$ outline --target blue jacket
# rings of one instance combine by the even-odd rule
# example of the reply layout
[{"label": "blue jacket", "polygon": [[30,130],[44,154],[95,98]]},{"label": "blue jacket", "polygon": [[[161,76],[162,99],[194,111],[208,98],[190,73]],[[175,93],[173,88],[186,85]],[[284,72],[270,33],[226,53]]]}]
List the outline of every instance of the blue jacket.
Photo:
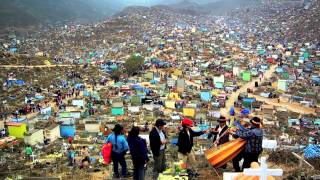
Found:
[{"label": "blue jacket", "polygon": [[109,135],[106,140],[106,143],[111,142],[112,144],[112,151],[117,153],[121,153],[125,152],[129,150],[129,148],[128,144],[124,135],[118,135],[116,139],[116,136],[113,134],[115,133],[113,133]]},{"label": "blue jacket", "polygon": [[247,140],[245,151],[245,152],[259,154],[262,152],[262,146],[263,132],[262,130],[258,128],[253,128],[255,129],[245,130],[240,130],[236,132],[236,135],[243,139]]},{"label": "blue jacket", "polygon": [[149,161],[147,153],[147,148],[145,140],[139,137],[136,137],[128,136],[128,142],[130,149],[130,153],[132,157],[133,164],[144,164],[148,161]]}]

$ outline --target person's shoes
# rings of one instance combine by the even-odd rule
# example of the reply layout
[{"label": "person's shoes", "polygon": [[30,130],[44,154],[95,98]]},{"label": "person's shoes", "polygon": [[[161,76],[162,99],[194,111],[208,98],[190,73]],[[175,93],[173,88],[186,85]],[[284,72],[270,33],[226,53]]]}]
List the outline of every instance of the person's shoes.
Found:
[{"label": "person's shoes", "polygon": [[200,175],[200,174],[196,172],[192,175],[195,177],[199,177]]},{"label": "person's shoes", "polygon": [[189,172],[187,169],[188,177],[193,177],[194,175],[193,171],[189,170]]},{"label": "person's shoes", "polygon": [[132,177],[132,174],[128,173],[126,175],[122,175],[121,178],[128,178]]},{"label": "person's shoes", "polygon": [[113,178],[117,179],[121,177],[118,175],[113,174]]},{"label": "person's shoes", "polygon": [[196,177],[200,176],[200,174],[196,172],[190,171],[192,170],[187,170],[188,176],[189,177]]}]

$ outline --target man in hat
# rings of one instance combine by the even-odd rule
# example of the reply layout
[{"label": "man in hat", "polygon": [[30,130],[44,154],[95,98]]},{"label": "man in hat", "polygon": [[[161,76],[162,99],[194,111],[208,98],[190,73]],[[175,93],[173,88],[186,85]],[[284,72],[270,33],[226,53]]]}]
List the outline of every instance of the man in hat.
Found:
[{"label": "man in hat", "polygon": [[225,143],[229,141],[229,133],[227,132],[228,128],[228,126],[226,124],[227,120],[226,117],[222,116],[220,116],[219,120],[218,118],[219,125],[218,125],[213,129],[211,131],[208,135],[208,139],[211,139],[212,136],[214,136],[213,141],[214,144],[219,146],[220,145]]},{"label": "man in hat", "polygon": [[[223,144],[230,141],[229,140],[228,126],[226,125],[227,121],[226,117],[222,116],[220,116],[220,118],[218,120],[219,124],[214,128],[212,129],[208,135],[208,139],[211,139],[212,136],[214,136],[213,140],[213,144],[218,146]],[[221,167],[224,169],[228,166],[225,165]]]},{"label": "man in hat", "polygon": [[178,144],[178,158],[184,161],[187,165],[188,172],[189,176],[198,176],[197,172],[196,174],[195,171],[195,164],[196,164],[194,151],[192,150],[193,144],[193,138],[199,136],[200,136],[208,132],[209,131],[204,131],[196,132],[191,129],[191,128],[193,125],[193,121],[189,119],[185,118],[182,122],[182,129],[179,134],[178,141],[177,146]]},{"label": "man in hat", "polygon": [[158,179],[159,173],[161,173],[165,170],[166,166],[165,167],[166,162],[165,155],[165,151],[167,142],[166,137],[164,130],[166,123],[164,120],[160,119],[158,119],[155,124],[149,135],[149,137],[150,145],[154,160],[153,177],[154,180]]},{"label": "man in hat", "polygon": [[243,139],[247,140],[247,141],[244,154],[244,159],[243,168],[250,168],[251,163],[254,162],[258,162],[258,158],[262,151],[262,146],[263,132],[261,128],[261,119],[258,117],[254,117],[250,120],[251,124],[251,128],[249,129],[240,129],[235,132],[235,135]]}]

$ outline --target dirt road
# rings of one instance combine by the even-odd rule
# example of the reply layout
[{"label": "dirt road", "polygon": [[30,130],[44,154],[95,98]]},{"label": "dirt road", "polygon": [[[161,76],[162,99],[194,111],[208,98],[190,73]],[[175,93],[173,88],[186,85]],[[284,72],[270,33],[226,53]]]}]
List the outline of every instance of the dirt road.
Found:
[{"label": "dirt road", "polygon": [[[254,88],[255,84],[256,81],[260,81],[259,80],[258,78],[254,78],[249,82],[245,84],[239,89],[235,92],[232,93],[229,97],[229,98],[226,103],[226,107],[222,109],[220,109],[221,114],[227,117],[229,117],[229,112],[230,108],[234,106],[234,102],[238,100],[237,99],[240,93],[247,92],[247,89],[250,88]],[[271,77],[277,66],[276,65],[272,65],[264,74],[264,76],[261,82],[261,83],[271,78]]]},{"label": "dirt road", "polygon": [[259,101],[261,101],[267,104],[268,104],[285,108],[291,111],[302,114],[315,114],[315,109],[313,108],[302,106],[301,105],[297,103],[293,103],[283,102],[278,103],[277,99],[273,99],[262,97],[257,95],[249,94],[249,97],[253,97],[257,99]]}]

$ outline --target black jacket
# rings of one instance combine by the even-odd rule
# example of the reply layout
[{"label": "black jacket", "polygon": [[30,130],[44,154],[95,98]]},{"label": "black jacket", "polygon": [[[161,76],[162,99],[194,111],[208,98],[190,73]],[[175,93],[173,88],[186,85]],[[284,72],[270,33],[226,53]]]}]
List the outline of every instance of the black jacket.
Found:
[{"label": "black jacket", "polygon": [[129,135],[127,139],[130,150],[130,151],[132,158],[133,164],[144,164],[148,161],[149,161],[147,153],[147,148],[145,140],[139,137],[135,137],[130,136]]},{"label": "black jacket", "polygon": [[[162,144],[161,141],[160,136],[156,128],[154,126],[153,129],[151,131],[149,135],[150,147],[153,154],[153,156],[159,156],[161,144]],[[163,132],[165,136],[166,136],[164,132]]]},{"label": "black jacket", "polygon": [[193,138],[199,136],[203,135],[204,133],[202,131],[198,132],[194,132],[191,128],[189,131],[190,135],[190,139],[186,129],[184,127],[183,130],[180,131],[178,139],[178,144],[177,142],[178,148],[178,152],[183,153],[181,154],[186,154],[191,152],[193,145]]},{"label": "black jacket", "polygon": [[[224,125],[224,127],[219,134],[220,139],[218,143],[216,144],[219,145],[223,144],[229,141],[229,135],[228,133],[221,137],[221,136],[228,128],[227,124],[225,127]],[[213,144],[217,139],[217,137],[218,133],[214,132],[210,132],[208,135],[208,139],[209,139],[213,136],[214,136],[213,140]],[[218,131],[219,127],[219,125],[218,125],[215,127],[215,131]]]}]

